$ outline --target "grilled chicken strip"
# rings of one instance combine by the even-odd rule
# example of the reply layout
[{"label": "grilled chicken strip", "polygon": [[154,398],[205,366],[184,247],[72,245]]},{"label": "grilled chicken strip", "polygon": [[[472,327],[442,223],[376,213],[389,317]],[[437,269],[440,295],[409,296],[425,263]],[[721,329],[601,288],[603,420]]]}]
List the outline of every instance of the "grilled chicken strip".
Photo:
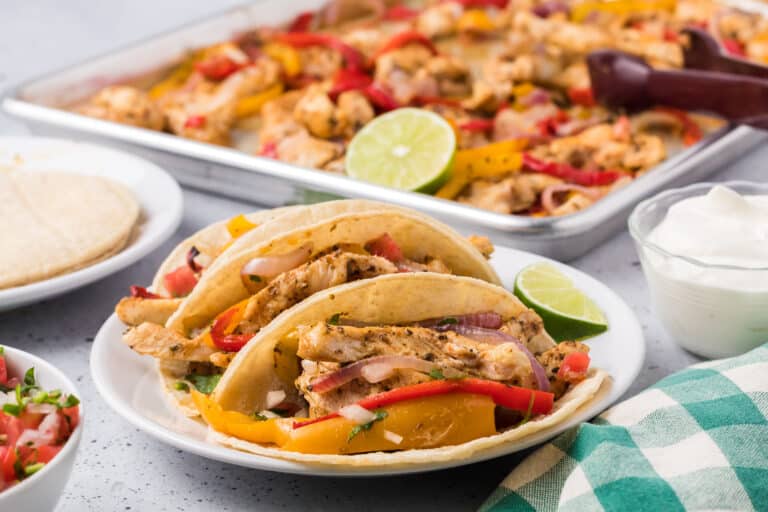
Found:
[{"label": "grilled chicken strip", "polygon": [[366,327],[334,326],[323,322],[312,326],[302,326],[298,328],[299,338],[298,357],[318,363],[315,371],[306,371],[295,382],[310,405],[310,415],[321,415],[370,395],[403,386],[429,380],[429,376],[414,371],[400,370],[392,377],[376,384],[357,379],[334,390],[322,394],[313,392],[311,384],[317,376],[337,370],[343,364],[381,355],[399,355],[410,356],[434,362],[436,367],[456,369],[468,375],[528,387],[535,387],[535,379],[528,357],[513,344],[493,345],[476,341],[450,331],[442,332],[422,327]]},{"label": "grilled chicken strip", "polygon": [[236,332],[241,333],[255,333],[282,312],[317,292],[349,282],[397,272],[395,265],[382,257],[339,251],[335,251],[278,276],[265,288],[252,297],[247,304],[243,320]]},{"label": "grilled chicken strip", "polygon": [[125,297],[116,305],[116,313],[119,319],[125,324],[129,326],[137,326],[145,322],[164,325],[170,316],[174,313],[181,303],[183,299],[149,299],[138,297]]},{"label": "grilled chicken strip", "polygon": [[172,359],[197,362],[208,362],[210,358],[217,350],[197,340],[188,339],[179,333],[156,324],[145,322],[138,326],[131,328],[124,333],[123,340],[130,348],[141,354],[152,356],[159,359]]}]

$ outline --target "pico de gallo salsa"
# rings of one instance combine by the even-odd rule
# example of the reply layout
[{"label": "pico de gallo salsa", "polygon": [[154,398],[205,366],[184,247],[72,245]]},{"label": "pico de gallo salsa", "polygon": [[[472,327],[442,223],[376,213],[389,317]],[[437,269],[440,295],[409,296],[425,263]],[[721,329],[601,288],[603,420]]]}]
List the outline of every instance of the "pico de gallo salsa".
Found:
[{"label": "pico de gallo salsa", "polygon": [[79,423],[80,415],[79,400],[74,394],[66,394],[57,389],[45,390],[38,383],[34,367],[29,368],[23,375],[10,375],[5,357],[4,348],[0,345],[0,492],[5,490],[30,477],[45,467],[62,449]]}]

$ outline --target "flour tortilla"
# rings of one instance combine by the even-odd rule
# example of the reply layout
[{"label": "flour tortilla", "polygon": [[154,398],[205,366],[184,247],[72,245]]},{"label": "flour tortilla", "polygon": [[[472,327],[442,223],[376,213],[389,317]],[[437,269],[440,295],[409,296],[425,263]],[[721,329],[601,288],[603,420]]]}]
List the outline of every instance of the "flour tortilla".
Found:
[{"label": "flour tortilla", "polygon": [[[339,313],[351,320],[384,325],[402,324],[449,315],[459,315],[490,311],[500,314],[505,321],[529,310],[512,294],[503,288],[472,278],[427,273],[387,275],[368,280],[350,283],[316,294],[279,316],[257,334],[236,357],[225,372],[212,398],[225,409],[248,413],[266,408],[266,396],[269,390],[293,385],[282,381],[274,371],[273,358],[274,348],[300,325],[308,325],[325,320]],[[351,455],[330,455],[304,454],[252,443],[213,432],[211,436],[216,441],[237,449],[261,455],[315,464],[365,466],[396,466],[428,462],[453,461],[469,457],[478,452],[517,442],[521,443],[532,434],[567,420],[576,410],[594,397],[607,377],[604,371],[592,370],[588,378],[572,388],[557,402],[551,414],[538,417],[523,425],[497,434],[454,446],[419,450]],[[550,338],[547,342],[541,341],[537,351],[555,345]]]},{"label": "flour tortilla", "polygon": [[103,178],[72,173],[50,172],[10,171],[0,173],[0,237],[2,241],[0,255],[0,289],[20,286],[77,270],[112,256],[124,248],[131,238],[140,216],[140,207],[130,190],[119,183]]},{"label": "flour tortilla", "polygon": [[364,243],[388,232],[398,243],[406,256],[415,259],[429,255],[439,258],[457,274],[470,276],[496,283],[500,282],[494,270],[475,246],[451,228],[429,217],[411,210],[370,201],[344,200],[324,203],[287,213],[241,237],[207,269],[197,286],[169,319],[165,326],[185,334],[209,324],[216,315],[251,295],[241,282],[240,269],[251,259],[258,256],[286,254],[306,243],[312,243],[314,254],[340,243]]}]

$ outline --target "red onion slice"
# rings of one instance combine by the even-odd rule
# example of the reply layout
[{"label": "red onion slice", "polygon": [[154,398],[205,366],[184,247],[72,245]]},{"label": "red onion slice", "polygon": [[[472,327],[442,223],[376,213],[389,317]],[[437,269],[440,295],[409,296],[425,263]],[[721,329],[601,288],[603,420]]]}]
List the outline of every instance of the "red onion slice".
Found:
[{"label": "red onion slice", "polygon": [[58,412],[54,412],[45,416],[37,429],[28,429],[23,431],[16,442],[16,446],[30,446],[34,447],[49,444],[53,444],[56,440],[57,435],[59,431],[62,418]]},{"label": "red onion slice", "polygon": [[496,330],[458,324],[438,326],[436,329],[445,331],[449,330],[466,337],[484,343],[499,345],[506,343],[514,343],[518,349],[524,353],[529,361],[537,383],[537,388],[542,391],[549,391],[550,385],[545,370],[535,357],[522,342],[512,335]]},{"label": "red onion slice", "polygon": [[194,246],[192,246],[187,253],[186,258],[186,262],[189,267],[194,273],[198,273],[202,271],[202,267],[194,260],[201,252]]},{"label": "red onion slice", "polygon": [[423,327],[434,327],[456,325],[460,325],[478,327],[489,329],[497,329],[501,327],[503,323],[503,319],[498,313],[492,312],[481,312],[464,315],[448,316],[439,318],[424,320],[416,324]]},{"label": "red onion slice", "polygon": [[312,243],[307,243],[290,252],[282,255],[257,257],[250,260],[241,268],[241,279],[244,285],[251,293],[255,293],[265,286],[268,280],[282,273],[293,269],[304,263],[310,258],[312,251]]},{"label": "red onion slice", "polygon": [[541,194],[541,203],[543,207],[547,212],[552,213],[558,206],[555,200],[555,194],[573,191],[580,193],[594,200],[599,199],[602,195],[601,191],[578,185],[562,183],[564,184],[559,184],[551,185],[544,189]]},{"label": "red onion slice", "polygon": [[409,369],[427,373],[439,367],[435,364],[415,357],[391,355],[393,356],[377,356],[358,361],[344,367],[333,373],[319,377],[310,384],[312,392],[324,393],[337,388],[355,379],[363,377],[370,382],[380,382],[390,376],[398,369]]}]

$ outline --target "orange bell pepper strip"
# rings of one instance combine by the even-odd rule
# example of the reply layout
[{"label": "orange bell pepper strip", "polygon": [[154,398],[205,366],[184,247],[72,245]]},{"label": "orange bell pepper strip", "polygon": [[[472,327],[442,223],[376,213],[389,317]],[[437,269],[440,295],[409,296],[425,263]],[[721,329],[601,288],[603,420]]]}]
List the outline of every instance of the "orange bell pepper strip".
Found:
[{"label": "orange bell pepper strip", "polygon": [[460,32],[480,33],[491,32],[495,30],[496,26],[491,18],[485,10],[481,9],[469,9],[460,16],[457,22],[457,27]]},{"label": "orange bell pepper strip", "polygon": [[586,0],[572,6],[570,11],[571,15],[571,20],[575,22],[583,22],[593,11],[604,12],[619,15],[628,15],[645,12],[652,12],[664,10],[669,11],[673,11],[676,6],[676,0]]},{"label": "orange bell pepper strip", "polygon": [[279,62],[282,66],[286,76],[291,77],[298,75],[301,71],[301,59],[299,53],[292,47],[288,45],[279,43],[269,43],[262,48],[262,52],[266,55]]},{"label": "orange bell pepper strip", "polygon": [[458,195],[467,184],[476,179],[492,178],[519,171],[522,166],[522,155],[521,150],[528,144],[526,139],[515,139],[493,143],[480,147],[457,151],[454,158],[454,165],[451,177],[435,195],[439,198],[452,199]]},{"label": "orange bell pepper strip", "polygon": [[[496,433],[494,415],[495,405],[491,399],[482,395],[462,393],[428,397],[390,405],[383,409],[382,420],[373,422],[370,427],[353,434],[356,424],[349,419],[338,417],[297,429],[291,426],[292,418],[281,418],[262,420],[234,411],[224,411],[217,403],[207,396],[192,389],[192,398],[203,418],[214,430],[247,441],[262,444],[276,445],[285,450],[303,453],[326,454],[347,454],[435,447],[459,444]],[[397,442],[391,435],[403,437]]]}]

